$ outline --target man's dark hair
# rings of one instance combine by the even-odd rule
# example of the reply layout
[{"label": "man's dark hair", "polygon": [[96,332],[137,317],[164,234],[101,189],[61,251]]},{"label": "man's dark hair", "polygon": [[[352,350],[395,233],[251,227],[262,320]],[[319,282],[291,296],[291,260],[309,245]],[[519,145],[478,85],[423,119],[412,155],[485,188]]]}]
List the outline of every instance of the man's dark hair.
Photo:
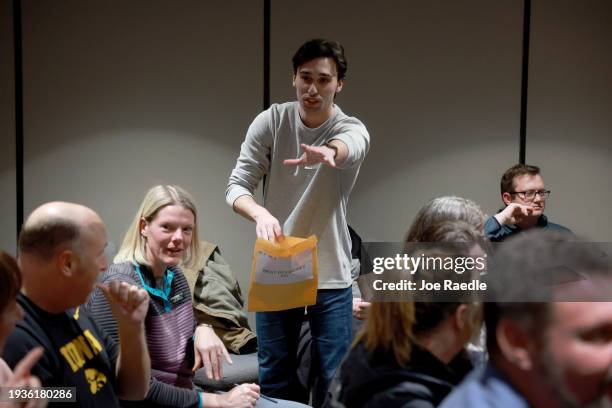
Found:
[{"label": "man's dark hair", "polygon": [[42,259],[47,260],[51,259],[56,252],[61,247],[67,247],[74,246],[80,237],[80,228],[74,221],[64,218],[59,217],[30,225],[26,224],[20,233],[18,246],[21,253],[36,255]]},{"label": "man's dark hair", "polygon": [[0,315],[9,304],[17,295],[21,287],[21,272],[14,258],[0,249]]},{"label": "man's dark hair", "polygon": [[484,316],[487,333],[487,347],[492,354],[497,350],[496,328],[501,319],[509,319],[522,325],[533,334],[535,341],[541,344],[549,322],[550,314],[549,306],[553,299],[553,290],[569,283],[599,278],[612,279],[612,264],[608,256],[571,234],[536,229],[527,231],[511,238],[503,243],[489,263],[487,280],[489,301],[484,305]]},{"label": "man's dark hair", "polygon": [[534,176],[540,174],[540,170],[537,166],[522,164],[516,164],[507,170],[502,176],[500,183],[500,187],[501,193],[507,192],[509,193],[514,192],[514,179],[519,176],[528,175]]},{"label": "man's dark hair", "polygon": [[347,61],[344,52],[344,48],[339,42],[320,39],[312,39],[303,44],[294,55],[292,59],[294,76],[296,75],[299,67],[305,63],[314,59],[324,57],[332,58],[336,64],[338,81],[344,79],[347,69]]}]

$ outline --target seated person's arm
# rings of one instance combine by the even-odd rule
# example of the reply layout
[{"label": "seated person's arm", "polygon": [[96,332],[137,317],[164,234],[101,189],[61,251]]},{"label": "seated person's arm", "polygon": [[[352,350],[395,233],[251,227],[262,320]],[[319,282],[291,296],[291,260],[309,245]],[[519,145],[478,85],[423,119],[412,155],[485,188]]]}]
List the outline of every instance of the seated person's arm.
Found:
[{"label": "seated person's arm", "polygon": [[233,388],[231,391],[222,394],[202,393],[202,408],[250,408],[255,407],[257,401],[260,395],[260,387],[256,384],[243,384]]},{"label": "seated person's arm", "polygon": [[533,209],[529,206],[517,203],[510,203],[501,211],[493,216],[497,220],[500,225],[515,225],[519,223],[523,218],[532,215]]},{"label": "seated person's arm", "polygon": [[148,311],[149,299],[148,293],[143,289],[125,282],[113,281],[100,286],[117,322],[119,337],[119,344],[120,350],[116,366],[117,385],[120,398],[127,400],[143,400],[148,393],[150,377],[150,360],[145,335],[144,320]]}]

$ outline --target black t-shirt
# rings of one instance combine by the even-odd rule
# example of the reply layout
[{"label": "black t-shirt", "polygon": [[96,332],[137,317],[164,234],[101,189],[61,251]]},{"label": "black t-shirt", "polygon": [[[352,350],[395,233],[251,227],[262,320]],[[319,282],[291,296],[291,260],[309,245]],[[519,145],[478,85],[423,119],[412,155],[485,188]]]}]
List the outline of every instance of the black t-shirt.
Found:
[{"label": "black t-shirt", "polygon": [[[76,387],[76,403],[66,403],[65,406],[98,407],[119,407],[119,402],[116,393],[115,368],[119,352],[117,344],[101,330],[82,308],[71,309],[59,314],[49,313],[41,309],[25,296],[20,294],[17,301],[26,313],[24,319],[20,321],[7,339],[4,351],[4,359],[12,369],[35,346],[42,346],[45,351],[43,356],[32,370],[32,374],[38,376],[45,387]],[[64,405],[53,402],[53,406]]]}]

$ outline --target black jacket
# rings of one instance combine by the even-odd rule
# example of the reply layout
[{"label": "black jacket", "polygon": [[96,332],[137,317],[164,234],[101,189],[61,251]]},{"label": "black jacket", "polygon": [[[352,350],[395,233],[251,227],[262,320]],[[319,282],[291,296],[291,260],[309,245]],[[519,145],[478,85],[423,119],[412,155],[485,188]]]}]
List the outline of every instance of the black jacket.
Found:
[{"label": "black jacket", "polygon": [[369,354],[361,342],[350,351],[341,368],[336,383],[332,384],[330,407],[363,408],[428,408],[437,406],[463,378],[472,367],[465,355],[461,354],[447,366],[426,350],[414,344],[410,362],[404,367],[399,366],[392,353],[379,350]]}]

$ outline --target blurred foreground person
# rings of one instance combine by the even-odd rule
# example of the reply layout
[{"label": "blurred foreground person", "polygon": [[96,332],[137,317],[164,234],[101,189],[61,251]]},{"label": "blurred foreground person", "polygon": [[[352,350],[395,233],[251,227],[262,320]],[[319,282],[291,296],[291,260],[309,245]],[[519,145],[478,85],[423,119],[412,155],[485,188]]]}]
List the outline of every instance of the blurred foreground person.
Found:
[{"label": "blurred foreground person", "polygon": [[[0,249],[0,356],[2,355],[6,338],[14,328],[16,323],[23,318],[23,311],[17,303],[16,297],[21,287],[21,273],[14,258]],[[30,375],[30,371],[43,354],[43,348],[37,347],[28,353],[17,365],[13,372],[1,357],[0,359],[0,387],[15,388],[35,388],[41,386],[40,380],[34,376]],[[0,402],[0,408],[8,408],[24,406],[34,408],[40,408],[48,405],[44,399],[30,400],[26,405],[19,402]],[[3,400],[8,397],[4,393]]]},{"label": "blurred foreground person", "polygon": [[484,309],[490,363],[470,376],[443,402],[442,407],[504,407],[521,408],[610,407],[612,394],[612,268],[610,259],[581,242],[571,242],[569,234],[534,230],[508,240],[498,251],[489,268],[489,278],[494,302],[487,302]]}]

